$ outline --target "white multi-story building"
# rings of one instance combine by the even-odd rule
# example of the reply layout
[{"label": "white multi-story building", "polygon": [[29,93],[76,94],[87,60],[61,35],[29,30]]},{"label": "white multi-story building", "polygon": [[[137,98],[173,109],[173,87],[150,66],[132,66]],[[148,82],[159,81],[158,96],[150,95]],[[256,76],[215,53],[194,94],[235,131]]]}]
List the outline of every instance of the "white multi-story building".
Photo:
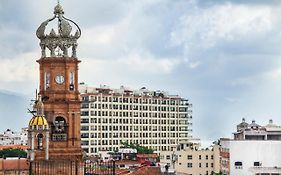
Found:
[{"label": "white multi-story building", "polygon": [[82,99],[81,110],[81,139],[82,148],[89,154],[95,154],[101,151],[111,151],[118,150],[122,146],[122,142],[137,144],[148,147],[157,151],[166,151],[171,150],[171,147],[176,146],[181,143],[187,143],[191,136],[192,128],[191,117],[191,104],[185,99],[178,96],[173,96],[161,91],[151,91],[145,88],[133,91],[122,86],[120,89],[114,89],[104,86],[97,88],[88,87],[86,84],[80,84],[80,91]]},{"label": "white multi-story building", "polygon": [[0,134],[0,145],[27,145],[27,130],[28,129],[24,128],[23,127],[21,132],[15,132],[9,129],[7,129],[7,130],[2,133],[4,134]]},{"label": "white multi-story building", "polygon": [[281,175],[281,156],[280,158],[281,150],[281,127],[274,124],[272,120],[269,121],[269,124],[262,126],[255,123],[253,120],[251,124],[246,123],[244,118],[241,124],[237,125],[237,131],[234,135],[234,139],[220,139],[221,151],[221,170],[224,174],[231,175]]}]

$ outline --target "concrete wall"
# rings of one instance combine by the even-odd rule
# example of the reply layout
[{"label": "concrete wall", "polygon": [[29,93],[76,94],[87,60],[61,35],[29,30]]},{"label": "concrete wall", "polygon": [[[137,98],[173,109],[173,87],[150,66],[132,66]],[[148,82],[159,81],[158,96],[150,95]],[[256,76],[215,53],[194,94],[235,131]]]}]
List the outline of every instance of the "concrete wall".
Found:
[{"label": "concrete wall", "polygon": [[[252,169],[254,166],[254,162],[261,162],[261,168],[268,168],[281,167],[281,141],[247,141],[245,140],[241,141],[237,141],[231,140],[227,142],[229,142],[230,164],[230,175],[253,175],[255,174]],[[243,166],[239,170],[234,164],[238,161],[242,162]]]}]

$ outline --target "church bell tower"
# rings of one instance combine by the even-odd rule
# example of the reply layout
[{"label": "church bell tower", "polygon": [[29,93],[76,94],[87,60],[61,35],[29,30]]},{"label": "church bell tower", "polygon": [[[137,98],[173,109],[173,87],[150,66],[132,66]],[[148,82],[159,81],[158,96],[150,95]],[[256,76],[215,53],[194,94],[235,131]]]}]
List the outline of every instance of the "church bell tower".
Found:
[{"label": "church bell tower", "polygon": [[[74,160],[78,160],[82,158],[82,151],[80,141],[80,98],[78,88],[78,65],[81,61],[77,57],[76,53],[77,45],[77,41],[81,35],[81,31],[78,25],[73,21],[64,16],[64,11],[61,5],[59,3],[54,9],[54,16],[51,18],[43,22],[36,31],[36,35],[40,40],[41,54],[41,58],[37,61],[40,66],[40,89],[39,93],[44,104],[44,114],[49,126],[49,159],[52,160],[63,159]],[[35,159],[43,159],[44,155],[37,154]]]}]

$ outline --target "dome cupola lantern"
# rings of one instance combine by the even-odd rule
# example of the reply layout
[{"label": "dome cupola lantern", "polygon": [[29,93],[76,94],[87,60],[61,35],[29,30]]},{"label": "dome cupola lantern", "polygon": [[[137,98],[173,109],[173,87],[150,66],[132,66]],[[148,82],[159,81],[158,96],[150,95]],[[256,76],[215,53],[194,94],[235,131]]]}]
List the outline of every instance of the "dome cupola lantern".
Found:
[{"label": "dome cupola lantern", "polygon": [[[79,26],[73,21],[65,17],[64,16],[64,11],[62,7],[58,1],[58,3],[54,9],[54,15],[52,18],[48,19],[42,23],[39,27],[36,32],[37,37],[40,39],[41,55],[42,58],[51,57],[66,57],[64,58],[71,57],[76,58],[77,40],[80,38],[81,34],[81,30]],[[72,53],[70,56],[68,50],[71,49]],[[49,54],[48,56],[46,52],[48,48],[50,55]],[[75,32],[73,32],[73,28],[76,28]],[[52,27],[55,26],[57,27]]]},{"label": "dome cupola lantern", "polygon": [[41,95],[39,95],[38,99],[35,100],[33,107],[33,111],[35,111],[35,113],[29,123],[29,128],[33,130],[43,130],[48,129],[48,123],[45,117],[44,116],[44,105],[41,99]]},{"label": "dome cupola lantern", "polygon": [[33,116],[29,122],[28,127],[28,145],[29,147],[28,156],[30,159],[30,161],[34,161],[36,156],[40,156],[40,153],[43,160],[43,158],[48,161],[49,157],[49,131],[50,131],[48,122],[44,115],[44,105],[41,99],[41,95],[39,95],[38,100],[36,96],[36,99],[32,108],[37,112],[33,113],[32,112]]}]

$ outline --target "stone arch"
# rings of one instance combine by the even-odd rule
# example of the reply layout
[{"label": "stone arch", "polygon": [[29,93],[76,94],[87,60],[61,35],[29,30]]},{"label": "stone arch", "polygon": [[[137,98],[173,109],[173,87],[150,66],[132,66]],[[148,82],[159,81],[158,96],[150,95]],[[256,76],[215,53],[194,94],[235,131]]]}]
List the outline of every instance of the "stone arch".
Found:
[{"label": "stone arch", "polygon": [[38,133],[36,137],[37,139],[37,149],[43,149],[43,141],[44,135],[42,133]]},{"label": "stone arch", "polygon": [[55,132],[58,133],[65,133],[66,131],[67,122],[65,118],[62,116],[57,116],[56,118],[55,116],[54,124],[55,128]]}]

